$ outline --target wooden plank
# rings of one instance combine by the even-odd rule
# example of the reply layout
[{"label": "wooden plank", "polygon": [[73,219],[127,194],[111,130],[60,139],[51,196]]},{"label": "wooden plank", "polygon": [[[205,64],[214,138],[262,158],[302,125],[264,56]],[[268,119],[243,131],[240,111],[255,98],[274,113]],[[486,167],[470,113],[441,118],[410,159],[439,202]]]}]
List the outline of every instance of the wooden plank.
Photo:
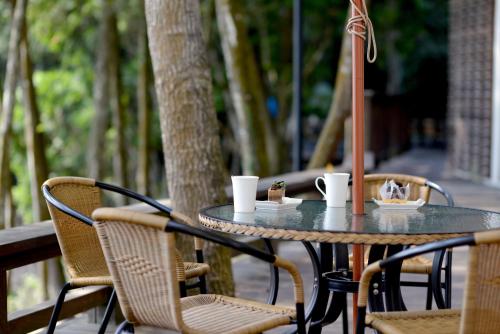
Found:
[{"label": "wooden plank", "polygon": [[[111,288],[102,286],[95,286],[82,288],[68,292],[58,320],[61,320],[70,317],[94,307],[107,303],[109,299]],[[11,313],[8,318],[8,331],[0,331],[3,333],[18,334],[29,332],[47,326],[54,306],[55,300],[41,303],[30,308]]]},{"label": "wooden plank", "polygon": [[31,250],[17,253],[12,256],[0,256],[0,265],[8,270],[20,267],[26,265],[49,259],[55,257],[61,256],[61,251],[57,242],[55,244],[47,245],[35,248]]},{"label": "wooden plank", "polygon": [[49,245],[57,245],[57,240],[53,226],[51,221],[44,221],[44,222],[7,229],[0,231],[0,257],[5,257],[15,255],[21,252],[35,251],[37,248]]},{"label": "wooden plank", "polygon": [[8,293],[7,286],[7,276],[6,269],[1,267],[0,268],[0,333],[8,333],[7,314],[7,297]]}]

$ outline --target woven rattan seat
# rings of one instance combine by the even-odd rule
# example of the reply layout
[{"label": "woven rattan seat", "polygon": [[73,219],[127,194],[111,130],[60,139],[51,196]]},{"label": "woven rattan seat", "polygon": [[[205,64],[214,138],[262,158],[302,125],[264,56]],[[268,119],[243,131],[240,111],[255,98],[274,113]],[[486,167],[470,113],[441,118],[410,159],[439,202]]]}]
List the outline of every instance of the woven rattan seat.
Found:
[{"label": "woven rattan seat", "polygon": [[406,312],[372,313],[366,316],[366,325],[383,333],[402,334],[454,334],[459,333],[460,321],[460,310],[438,310],[430,312],[426,311]]},{"label": "woven rattan seat", "polygon": [[[243,334],[258,333],[282,325],[291,324],[297,317],[298,333],[305,333],[303,302],[304,296],[301,276],[296,267],[290,262],[273,255],[261,252],[246,245],[181,223],[157,216],[117,209],[103,208],[95,211],[92,216],[96,221],[95,225],[106,260],[111,272],[121,309],[128,323],[133,325],[135,330],[144,327],[176,330],[185,333],[239,333]],[[292,275],[296,305],[296,308],[291,308],[265,304],[253,301],[213,294],[209,295],[205,294],[180,298],[179,286],[176,279],[182,269],[176,260],[175,237],[174,232],[182,232],[200,237],[229,246],[273,264],[288,271]]]},{"label": "woven rattan seat", "polygon": [[[479,232],[472,235],[438,242],[409,249],[394,255],[387,259],[370,264],[363,273],[360,282],[358,300],[358,306],[357,333],[363,333],[365,326],[371,327],[381,333],[392,334],[419,334],[423,333],[466,334],[494,334],[500,332],[500,229],[486,232]],[[414,312],[402,312],[372,313],[365,316],[369,290],[370,282],[374,274],[397,264],[402,260],[423,253],[466,245],[470,245],[469,256],[469,261],[462,308],[461,310],[433,310]]]},{"label": "woven rattan seat", "polygon": [[290,324],[291,320],[296,319],[296,313],[294,308],[278,307],[256,302],[223,296],[217,295],[199,295],[181,299],[182,316],[186,325],[196,331],[200,331],[204,333],[247,333],[251,328],[251,332],[261,332],[282,325]]}]

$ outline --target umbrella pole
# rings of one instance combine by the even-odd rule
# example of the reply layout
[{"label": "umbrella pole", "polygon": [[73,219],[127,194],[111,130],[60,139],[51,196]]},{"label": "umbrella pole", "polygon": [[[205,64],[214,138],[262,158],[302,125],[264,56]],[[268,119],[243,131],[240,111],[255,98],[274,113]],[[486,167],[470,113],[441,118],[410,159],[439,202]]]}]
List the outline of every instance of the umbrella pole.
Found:
[{"label": "umbrella pole", "polygon": [[[352,135],[352,141],[353,153],[352,151],[353,181],[352,189],[353,197],[353,215],[355,220],[357,215],[364,215],[364,191],[363,187],[364,175],[364,39],[356,34],[352,34],[352,112],[352,124],[353,128]],[[353,281],[359,281],[363,269],[364,257],[363,245],[353,245]],[[357,292],[353,296],[353,322],[354,334],[356,331],[357,307]],[[353,0],[354,4],[359,8],[363,8],[363,0]],[[353,6],[351,6],[351,18],[358,14]],[[364,30],[358,26],[354,26],[352,30],[360,32]]]}]

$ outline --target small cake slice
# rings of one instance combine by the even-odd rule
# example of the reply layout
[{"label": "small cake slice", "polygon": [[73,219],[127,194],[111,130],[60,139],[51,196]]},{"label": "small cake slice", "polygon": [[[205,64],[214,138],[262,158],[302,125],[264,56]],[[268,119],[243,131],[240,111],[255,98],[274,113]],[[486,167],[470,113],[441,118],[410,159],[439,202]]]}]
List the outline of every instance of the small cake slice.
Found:
[{"label": "small cake slice", "polygon": [[393,198],[391,199],[383,199],[383,202],[385,203],[389,203],[406,204],[408,201],[405,199],[399,199]]},{"label": "small cake slice", "polygon": [[271,201],[276,202],[281,204],[284,196],[285,196],[285,182],[283,181],[276,181],[278,182],[274,182],[268,190],[268,201]]}]

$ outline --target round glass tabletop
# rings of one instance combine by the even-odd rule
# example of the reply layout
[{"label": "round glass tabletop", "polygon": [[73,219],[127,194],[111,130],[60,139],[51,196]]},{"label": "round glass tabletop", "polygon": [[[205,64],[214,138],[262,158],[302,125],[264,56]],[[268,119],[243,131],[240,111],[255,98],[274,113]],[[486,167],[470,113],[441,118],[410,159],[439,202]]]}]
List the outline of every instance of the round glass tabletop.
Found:
[{"label": "round glass tabletop", "polygon": [[379,208],[375,203],[365,202],[365,216],[353,218],[351,205],[348,201],[346,208],[327,208],[324,201],[310,200],[305,200],[294,210],[285,212],[273,213],[257,210],[253,213],[235,213],[232,205],[217,206],[204,209],[200,212],[200,218],[206,218],[226,224],[243,225],[261,228],[316,232],[375,234],[461,234],[486,230],[500,228],[500,213],[466,208],[431,205],[425,205],[417,210],[385,210]]}]

